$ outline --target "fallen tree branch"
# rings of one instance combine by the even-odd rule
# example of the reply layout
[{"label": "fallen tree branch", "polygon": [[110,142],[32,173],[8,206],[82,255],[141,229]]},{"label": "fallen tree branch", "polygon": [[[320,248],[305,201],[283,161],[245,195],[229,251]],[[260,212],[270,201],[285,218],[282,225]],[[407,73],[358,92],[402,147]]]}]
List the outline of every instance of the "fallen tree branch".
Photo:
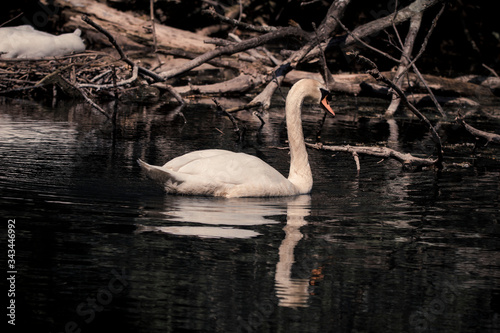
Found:
[{"label": "fallen tree branch", "polygon": [[205,53],[190,61],[174,69],[160,73],[160,76],[165,80],[184,73],[201,65],[216,57],[224,55],[230,55],[244,51],[264,44],[277,39],[294,36],[306,39],[311,39],[308,33],[301,29],[296,27],[287,27],[285,28],[281,28],[275,31],[256,37],[245,40],[239,43],[229,45],[224,47],[220,47]]},{"label": "fallen tree branch", "polygon": [[257,26],[245,23],[235,19],[229,18],[218,13],[217,13],[213,7],[211,7],[207,10],[203,10],[202,13],[211,15],[215,18],[216,18],[225,23],[227,23],[231,25],[239,27],[246,30],[258,32],[266,32],[264,33],[275,31],[277,30],[277,28],[272,26]]},{"label": "fallen tree branch", "polygon": [[486,140],[487,142],[486,144],[491,143],[500,144],[500,135],[493,133],[486,132],[475,128],[472,126],[466,123],[464,119],[460,113],[459,113],[455,120],[466,129],[467,133],[468,132],[477,138],[481,138]]},{"label": "fallen tree branch", "polygon": [[[205,63],[207,63],[216,67],[226,68],[239,69],[242,67],[241,62],[235,59],[211,59]],[[185,51],[177,49],[161,49],[157,51],[159,54],[170,55],[181,58],[190,59],[194,59],[201,55],[193,52]]]},{"label": "fallen tree branch", "polygon": [[233,124],[235,133],[238,135],[238,142],[242,142],[246,131],[245,127],[244,126],[242,130],[238,125],[237,121],[232,114],[226,111],[218,102],[214,97],[212,100],[216,106],[217,110],[218,110],[223,113],[229,118],[232,123]]},{"label": "fallen tree branch", "polygon": [[[185,95],[192,94],[198,94],[207,95],[218,94],[237,93],[241,93],[247,91],[256,87],[262,84],[262,77],[250,75],[242,74],[234,78],[226,81],[211,84],[199,85],[190,85],[172,88],[179,94]],[[158,83],[153,85],[158,86]]]},{"label": "fallen tree branch", "polygon": [[319,143],[314,144],[306,143],[306,146],[314,149],[331,151],[336,152],[344,152],[352,154],[355,160],[358,173],[360,170],[358,155],[365,155],[379,157],[387,159],[390,158],[400,162],[405,169],[423,167],[427,167],[436,165],[437,161],[436,159],[416,157],[407,153],[402,153],[390,148],[384,147],[351,146],[332,146]]},{"label": "fallen tree branch", "polygon": [[138,67],[140,73],[151,78],[157,82],[162,82],[166,80],[160,76],[152,71],[149,70],[143,67],[138,65],[130,59],[127,56],[114,37],[105,29],[93,21],[84,14],[81,19],[106,36],[113,46],[116,49],[120,56],[122,61],[123,61],[130,65],[132,68],[136,66]]}]

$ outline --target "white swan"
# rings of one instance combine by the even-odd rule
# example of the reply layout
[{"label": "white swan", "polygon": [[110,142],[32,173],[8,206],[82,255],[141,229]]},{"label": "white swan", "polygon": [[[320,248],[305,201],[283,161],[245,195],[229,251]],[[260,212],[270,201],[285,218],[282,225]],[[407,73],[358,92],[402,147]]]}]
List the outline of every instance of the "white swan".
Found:
[{"label": "white swan", "polygon": [[272,167],[257,157],[247,154],[215,149],[203,150],[191,152],[176,158],[161,166],[152,166],[139,159],[138,162],[149,177],[163,183],[167,193],[231,197],[254,197],[287,196],[310,193],[313,181],[302,129],[301,110],[304,100],[311,99],[318,102],[333,115],[335,115],[327,100],[329,94],[318,81],[310,79],[302,79],[293,85],[288,94],[286,101],[286,120],[291,159],[289,175],[287,179]]},{"label": "white swan", "polygon": [[51,34],[36,30],[32,26],[26,25],[21,26],[0,28],[0,58],[41,58],[51,56],[58,56],[70,54],[73,52],[82,52],[86,49],[83,41],[80,37],[81,32],[78,28],[72,33],[68,33],[57,36]]}]

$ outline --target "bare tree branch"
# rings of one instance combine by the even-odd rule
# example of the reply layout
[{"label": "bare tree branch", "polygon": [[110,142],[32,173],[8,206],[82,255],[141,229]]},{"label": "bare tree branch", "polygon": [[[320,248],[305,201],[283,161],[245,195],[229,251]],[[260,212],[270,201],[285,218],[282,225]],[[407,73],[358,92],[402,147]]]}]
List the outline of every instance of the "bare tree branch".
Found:
[{"label": "bare tree branch", "polygon": [[364,46],[369,49],[384,56],[385,57],[399,64],[399,60],[395,58],[386,52],[385,52],[370,45],[364,41],[359,37],[353,34],[339,19],[334,16],[332,16],[338,23],[343,29],[343,30],[347,32],[349,36],[352,36],[356,41]]},{"label": "bare tree branch", "polygon": [[482,138],[486,140],[488,144],[489,143],[492,142],[490,143],[500,144],[500,135],[493,133],[486,132],[475,128],[465,122],[465,121],[461,114],[459,113],[455,120],[466,129],[469,133],[478,138]]},{"label": "bare tree branch", "polygon": [[351,146],[336,146],[324,145],[319,143],[315,144],[305,143],[308,147],[321,150],[326,150],[336,152],[344,152],[351,153],[355,159],[355,160],[358,173],[360,169],[359,160],[356,160],[356,155],[366,155],[378,157],[394,159],[402,164],[404,168],[418,167],[431,166],[436,165],[437,161],[436,159],[424,158],[416,157],[406,153],[402,153],[390,148],[384,147]]},{"label": "bare tree branch", "polygon": [[236,44],[218,48],[203,54],[183,65],[165,72],[159,74],[165,79],[167,79],[182,74],[216,57],[223,55],[230,55],[250,49],[264,44],[274,40],[293,36],[302,38],[307,40],[311,38],[308,33],[299,28],[293,27],[285,27],[287,28],[282,28],[264,35],[248,39]]},{"label": "bare tree branch", "polygon": [[369,22],[353,30],[351,35],[348,36],[344,43],[344,47],[352,45],[356,42],[356,38],[363,38],[379,32],[389,27],[394,24],[398,25],[408,20],[417,13],[422,12],[442,1],[443,0],[415,0],[412,4],[402,9],[397,11],[397,15],[391,14]]},{"label": "bare tree branch", "polygon": [[[421,23],[422,19],[422,12],[420,12],[411,17],[410,23],[410,27],[408,32],[402,49],[402,53],[398,68],[397,68],[394,80],[394,84],[400,89],[404,78],[403,73],[405,73],[408,69],[413,48],[416,37],[420,28]],[[391,102],[386,111],[385,115],[389,117],[393,116],[397,109],[400,103],[400,100],[397,94],[393,94]]]},{"label": "bare tree branch", "polygon": [[215,11],[216,10],[212,7],[211,7],[207,10],[203,10],[202,12],[206,14],[208,14],[216,18],[225,23],[227,23],[231,25],[239,27],[246,30],[258,32],[262,32],[266,33],[269,32],[276,31],[278,28],[271,26],[257,26],[249,24],[221,15]]}]

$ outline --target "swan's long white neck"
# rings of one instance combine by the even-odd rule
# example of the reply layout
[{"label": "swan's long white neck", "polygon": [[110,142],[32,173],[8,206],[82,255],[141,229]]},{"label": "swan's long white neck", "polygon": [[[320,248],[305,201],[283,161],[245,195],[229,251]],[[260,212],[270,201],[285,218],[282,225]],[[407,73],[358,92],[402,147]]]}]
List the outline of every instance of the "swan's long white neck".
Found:
[{"label": "swan's long white neck", "polygon": [[310,90],[315,87],[311,87],[304,82],[300,82],[305,84],[295,84],[290,91],[286,100],[286,121],[291,158],[290,169],[288,179],[298,190],[302,194],[311,192],[313,181],[312,174],[305,145],[301,118],[302,104],[307,97],[315,97]]}]

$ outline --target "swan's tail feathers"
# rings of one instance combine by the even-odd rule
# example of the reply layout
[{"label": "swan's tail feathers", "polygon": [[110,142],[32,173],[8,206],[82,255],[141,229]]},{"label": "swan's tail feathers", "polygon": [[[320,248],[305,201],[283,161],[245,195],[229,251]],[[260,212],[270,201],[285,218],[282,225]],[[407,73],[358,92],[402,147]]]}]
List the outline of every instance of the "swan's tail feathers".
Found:
[{"label": "swan's tail feathers", "polygon": [[157,166],[150,165],[139,158],[137,161],[141,168],[147,175],[150,178],[161,183],[181,183],[184,182],[176,177],[175,173],[169,171]]}]

